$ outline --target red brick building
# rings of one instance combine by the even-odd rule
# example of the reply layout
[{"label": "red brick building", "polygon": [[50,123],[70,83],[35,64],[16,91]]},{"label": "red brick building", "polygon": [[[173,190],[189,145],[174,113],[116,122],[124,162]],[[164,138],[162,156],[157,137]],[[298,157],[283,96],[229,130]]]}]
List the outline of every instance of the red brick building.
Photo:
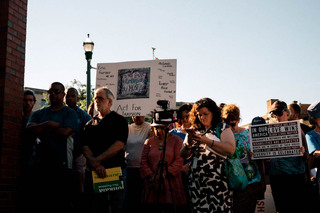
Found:
[{"label": "red brick building", "polygon": [[25,55],[27,10],[27,0],[1,0],[0,3],[0,213],[17,212],[18,185],[19,181],[20,171],[21,123],[22,119],[22,107],[24,80]]}]

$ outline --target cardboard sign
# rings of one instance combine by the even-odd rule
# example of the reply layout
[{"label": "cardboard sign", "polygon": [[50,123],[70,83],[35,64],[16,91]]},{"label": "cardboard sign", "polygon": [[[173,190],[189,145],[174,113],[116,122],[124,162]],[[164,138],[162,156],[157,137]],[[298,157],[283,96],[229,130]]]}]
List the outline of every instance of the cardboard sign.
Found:
[{"label": "cardboard sign", "polygon": [[131,116],[141,116],[149,114],[156,109],[158,111],[162,111],[161,107],[157,105],[157,100],[166,100],[169,102],[168,109],[176,109],[176,69],[177,59],[169,59],[167,60],[157,60],[141,61],[112,63],[98,63],[97,67],[96,84],[96,88],[106,86],[113,92],[115,99],[111,109],[126,117]]},{"label": "cardboard sign", "polygon": [[302,156],[300,149],[302,145],[301,132],[300,125],[299,121],[290,121],[284,122],[249,126],[251,149],[253,153],[252,159],[257,159],[274,158],[283,157]]}]

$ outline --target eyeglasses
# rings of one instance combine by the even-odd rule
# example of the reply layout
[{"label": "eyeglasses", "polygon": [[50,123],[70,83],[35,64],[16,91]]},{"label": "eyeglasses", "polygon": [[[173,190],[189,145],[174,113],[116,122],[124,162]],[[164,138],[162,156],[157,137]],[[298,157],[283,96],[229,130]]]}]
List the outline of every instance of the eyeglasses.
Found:
[{"label": "eyeglasses", "polygon": [[59,89],[50,89],[49,91],[48,89],[48,94],[50,94],[50,95],[54,93],[54,94],[58,95],[63,92]]}]

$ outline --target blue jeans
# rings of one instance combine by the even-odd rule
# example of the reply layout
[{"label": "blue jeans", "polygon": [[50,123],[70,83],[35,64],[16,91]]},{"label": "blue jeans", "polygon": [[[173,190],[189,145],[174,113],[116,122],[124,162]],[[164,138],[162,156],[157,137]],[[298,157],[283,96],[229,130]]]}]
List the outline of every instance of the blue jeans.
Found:
[{"label": "blue jeans", "polygon": [[124,186],[124,190],[120,190],[106,193],[93,194],[91,198],[92,208],[92,212],[97,213],[101,213],[110,212],[110,209],[112,213],[124,213],[126,209],[126,205],[127,185],[127,174],[126,169],[122,169],[122,174]]}]

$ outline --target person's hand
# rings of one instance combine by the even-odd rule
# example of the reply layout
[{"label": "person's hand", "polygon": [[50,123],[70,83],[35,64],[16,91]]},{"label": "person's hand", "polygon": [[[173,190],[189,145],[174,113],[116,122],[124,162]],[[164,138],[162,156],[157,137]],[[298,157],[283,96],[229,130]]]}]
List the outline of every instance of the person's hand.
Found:
[{"label": "person's hand", "polygon": [[190,163],[186,163],[188,164],[183,165],[181,171],[186,174],[189,174],[189,169]]},{"label": "person's hand", "polygon": [[194,140],[195,140],[202,144],[204,144],[210,146],[210,145],[212,142],[212,140],[206,136],[200,133],[197,133],[193,136]]},{"label": "person's hand", "polygon": [[89,163],[93,168],[94,170],[98,170],[96,169],[100,166],[100,162],[96,159],[98,158],[91,158],[89,159]]},{"label": "person's hand", "polygon": [[105,168],[101,165],[99,165],[99,166],[95,168],[95,171],[100,178],[105,178],[107,174],[106,173]]},{"label": "person's hand", "polygon": [[305,152],[305,147],[303,146],[302,145],[301,149],[300,149],[302,154],[306,153]]},{"label": "person's hand", "polygon": [[196,134],[194,130],[195,129],[186,129],[187,134],[188,132],[187,139],[189,139],[185,142],[188,142],[185,144],[189,147],[190,147],[195,143],[194,139],[195,141],[195,134]]},{"label": "person's hand", "polygon": [[313,152],[313,156],[316,158],[320,159],[320,150],[317,150]]}]

